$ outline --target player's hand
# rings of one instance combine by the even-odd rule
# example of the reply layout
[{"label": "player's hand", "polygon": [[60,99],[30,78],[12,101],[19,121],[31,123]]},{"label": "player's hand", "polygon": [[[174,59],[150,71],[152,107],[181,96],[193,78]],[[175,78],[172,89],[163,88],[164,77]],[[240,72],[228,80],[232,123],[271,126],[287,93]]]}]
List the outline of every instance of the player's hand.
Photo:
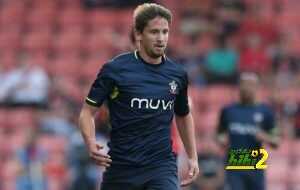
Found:
[{"label": "player's hand", "polygon": [[256,134],[256,139],[261,142],[266,143],[268,143],[271,147],[276,148],[278,147],[279,139],[279,138],[275,136],[276,137],[273,137],[269,135],[265,132],[261,130],[259,130]]},{"label": "player's hand", "polygon": [[181,185],[182,186],[186,186],[192,183],[197,177],[199,173],[199,171],[198,160],[196,159],[188,159],[188,163],[189,167],[188,175],[182,180]]},{"label": "player's hand", "polygon": [[262,130],[258,130],[256,133],[256,139],[261,142],[265,142],[268,141],[268,135],[264,132]]},{"label": "player's hand", "polygon": [[106,167],[110,167],[110,163],[112,162],[109,155],[105,154],[100,150],[104,148],[103,147],[101,144],[94,140],[95,141],[90,141],[88,144],[89,155],[90,157],[97,165]]}]

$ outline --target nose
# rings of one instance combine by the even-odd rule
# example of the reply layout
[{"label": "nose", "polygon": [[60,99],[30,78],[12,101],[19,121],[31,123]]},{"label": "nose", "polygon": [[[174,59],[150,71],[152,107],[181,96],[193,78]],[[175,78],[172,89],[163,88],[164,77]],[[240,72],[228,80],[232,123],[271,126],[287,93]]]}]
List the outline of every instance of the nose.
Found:
[{"label": "nose", "polygon": [[163,41],[164,37],[164,36],[163,32],[159,32],[157,37],[157,41],[161,41],[159,42]]}]

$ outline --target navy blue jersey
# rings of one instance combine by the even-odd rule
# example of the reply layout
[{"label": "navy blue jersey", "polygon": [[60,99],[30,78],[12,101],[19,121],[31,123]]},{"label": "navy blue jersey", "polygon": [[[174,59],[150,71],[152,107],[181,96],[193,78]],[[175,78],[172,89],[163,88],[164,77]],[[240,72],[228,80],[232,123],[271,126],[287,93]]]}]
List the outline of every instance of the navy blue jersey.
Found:
[{"label": "navy blue jersey", "polygon": [[229,144],[230,142],[229,149],[240,149],[245,148],[252,149],[261,148],[262,143],[255,139],[255,135],[258,130],[263,130],[266,132],[270,132],[275,126],[275,122],[274,115],[272,111],[268,106],[264,104],[244,105],[238,103],[225,107],[221,112],[220,118],[219,122],[218,133],[225,133],[225,132],[229,134]]},{"label": "navy blue jersey", "polygon": [[112,128],[110,141],[108,145],[110,149],[109,154],[112,159],[111,167],[125,166],[136,167],[145,166],[173,159],[171,143],[170,127],[174,112],[178,115],[183,116],[189,113],[187,93],[187,75],[180,65],[173,62],[168,58],[164,57],[161,63],[156,65],[147,63],[139,56],[138,52],[134,52],[120,55],[110,61],[103,66],[94,82],[86,99],[86,103],[95,106],[101,106],[106,99],[110,114],[110,120]]}]

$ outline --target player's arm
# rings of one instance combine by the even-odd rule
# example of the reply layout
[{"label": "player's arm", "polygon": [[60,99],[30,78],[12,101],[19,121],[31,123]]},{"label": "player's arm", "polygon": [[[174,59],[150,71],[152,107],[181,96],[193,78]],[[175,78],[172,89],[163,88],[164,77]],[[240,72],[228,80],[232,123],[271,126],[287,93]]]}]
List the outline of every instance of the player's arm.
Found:
[{"label": "player's arm", "polygon": [[262,124],[263,125],[262,128],[259,129],[256,135],[256,138],[262,142],[268,144],[273,147],[275,148],[278,147],[280,140],[280,134],[279,127],[276,125],[275,118],[273,111],[271,109],[267,109],[264,115],[264,120]]},{"label": "player's arm", "polygon": [[198,159],[196,147],[195,133],[195,129],[192,115],[193,114],[189,113],[187,115],[183,116],[176,115],[175,119],[178,131],[183,144],[188,157],[189,171],[188,175],[190,175],[184,180],[183,180],[181,185],[184,186],[189,184],[196,179],[199,172]]},{"label": "player's arm", "polygon": [[228,132],[227,134],[228,123],[226,119],[226,110],[225,108],[221,110],[219,119],[217,129],[217,134],[216,139],[218,143],[219,144],[223,147],[226,147],[228,144]]},{"label": "player's arm", "polygon": [[192,114],[190,112],[189,99],[188,101],[187,91],[188,85],[187,79],[187,75],[185,75],[184,84],[183,88],[181,89],[179,93],[176,97],[174,108],[175,115],[175,119],[178,131],[188,157],[188,161],[189,169],[188,175],[181,183],[182,187],[189,184],[196,179],[199,173],[198,159],[196,147],[195,130]]},{"label": "player's arm", "polygon": [[106,155],[99,151],[104,147],[101,144],[97,143],[95,133],[95,127],[94,116],[99,108],[95,107],[94,107],[86,103],[84,103],[79,116],[79,127],[85,143],[87,147],[89,152],[89,156],[95,161],[95,163],[101,166],[109,167],[110,165],[111,160],[109,155]]},{"label": "player's arm", "polygon": [[195,132],[193,118],[191,113],[190,113],[185,116],[176,116],[176,122],[178,130],[186,152],[189,159],[196,160],[198,160],[196,148]]},{"label": "player's arm", "polygon": [[87,97],[86,98],[80,113],[79,118],[79,127],[85,143],[88,149],[90,157],[99,165],[103,166],[108,167],[111,161],[109,155],[101,153],[101,149],[104,147],[96,141],[95,132],[95,127],[94,116],[98,109],[102,104],[109,96],[114,86],[114,81],[112,75],[112,70],[110,64],[105,64],[100,71],[96,79],[92,85]]},{"label": "player's arm", "polygon": [[256,138],[262,142],[268,144],[272,147],[274,148],[278,147],[280,141],[279,132],[278,128],[277,127],[268,132],[262,131],[264,130],[259,130],[256,135]]}]

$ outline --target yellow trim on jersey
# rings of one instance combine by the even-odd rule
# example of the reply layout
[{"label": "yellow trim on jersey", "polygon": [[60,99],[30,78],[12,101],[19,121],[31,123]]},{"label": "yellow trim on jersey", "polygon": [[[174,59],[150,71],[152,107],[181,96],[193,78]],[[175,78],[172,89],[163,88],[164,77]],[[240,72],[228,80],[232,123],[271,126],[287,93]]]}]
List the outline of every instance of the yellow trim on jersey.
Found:
[{"label": "yellow trim on jersey", "polygon": [[92,100],[87,97],[86,96],[86,100],[87,100],[92,103],[97,104],[97,102]]},{"label": "yellow trim on jersey", "polygon": [[114,88],[110,96],[112,98],[110,99],[114,99],[119,95],[119,91],[117,87],[114,87]]},{"label": "yellow trim on jersey", "polygon": [[253,170],[256,168],[253,166],[228,166],[224,169],[229,170]]}]

